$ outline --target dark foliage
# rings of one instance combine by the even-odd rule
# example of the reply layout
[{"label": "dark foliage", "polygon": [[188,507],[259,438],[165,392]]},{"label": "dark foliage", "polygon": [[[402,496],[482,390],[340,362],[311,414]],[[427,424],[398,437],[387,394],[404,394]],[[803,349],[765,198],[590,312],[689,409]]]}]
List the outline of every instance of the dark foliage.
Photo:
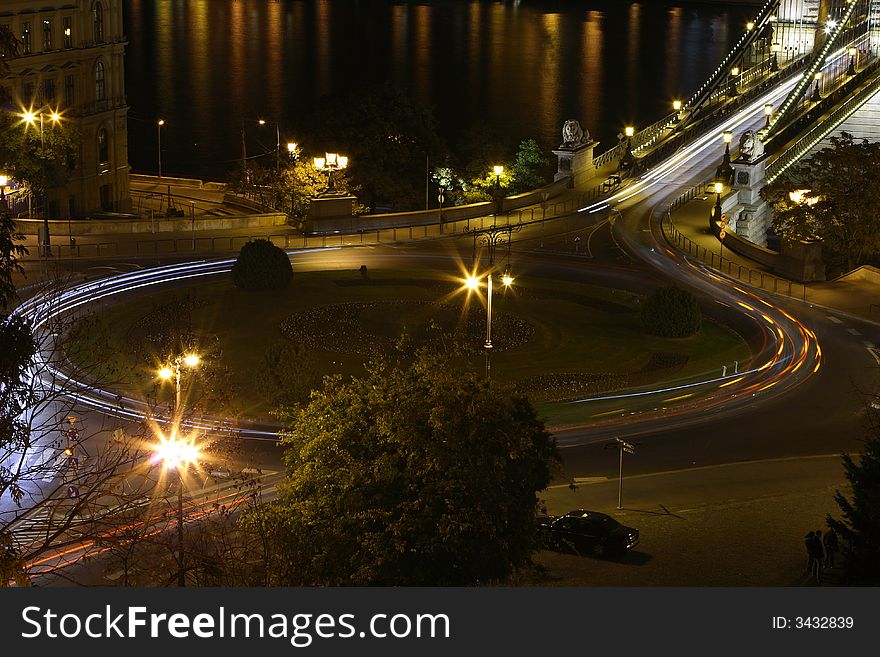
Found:
[{"label": "dark foliage", "polygon": [[293,275],[291,263],[285,251],[266,240],[253,240],[244,245],[232,269],[232,275],[235,285],[242,289],[254,291],[263,290],[276,290],[286,288],[289,284]]},{"label": "dark foliage", "polygon": [[696,333],[700,330],[702,322],[702,315],[696,297],[688,291],[674,286],[658,289],[648,297],[642,307],[641,316],[644,327],[651,334],[663,337],[687,337]]}]

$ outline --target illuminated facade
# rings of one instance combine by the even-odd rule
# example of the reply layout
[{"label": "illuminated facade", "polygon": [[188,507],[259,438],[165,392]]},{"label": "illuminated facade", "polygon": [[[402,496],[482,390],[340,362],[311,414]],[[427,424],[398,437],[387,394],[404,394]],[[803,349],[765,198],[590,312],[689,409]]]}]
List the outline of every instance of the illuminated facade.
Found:
[{"label": "illuminated facade", "polygon": [[68,176],[66,187],[49,191],[49,218],[56,219],[81,216],[100,211],[130,211],[129,174],[127,138],[127,105],[124,86],[124,56],[125,40],[122,27],[122,0],[6,0],[0,6],[0,25],[6,25],[19,40],[19,55],[9,61],[10,70],[0,81],[13,101],[12,111],[60,112],[65,123],[76,132],[78,144],[75,167]]}]

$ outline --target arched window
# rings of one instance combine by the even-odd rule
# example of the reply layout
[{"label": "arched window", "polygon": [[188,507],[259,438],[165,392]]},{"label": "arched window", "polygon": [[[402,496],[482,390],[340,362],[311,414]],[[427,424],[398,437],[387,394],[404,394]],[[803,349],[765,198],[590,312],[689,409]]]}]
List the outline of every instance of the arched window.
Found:
[{"label": "arched window", "polygon": [[104,22],[103,7],[101,2],[96,2],[94,6],[94,36],[95,42],[100,44],[104,42]]},{"label": "arched window", "polygon": [[98,133],[97,138],[98,162],[102,164],[109,162],[109,145],[108,134],[106,128],[101,128]]},{"label": "arched window", "polygon": [[95,68],[95,96],[97,101],[105,100],[105,74],[103,62],[98,62]]}]

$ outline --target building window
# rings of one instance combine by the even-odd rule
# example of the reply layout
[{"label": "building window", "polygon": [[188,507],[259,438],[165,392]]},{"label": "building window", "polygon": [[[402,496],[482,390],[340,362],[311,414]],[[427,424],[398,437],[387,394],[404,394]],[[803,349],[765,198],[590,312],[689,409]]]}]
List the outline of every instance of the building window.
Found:
[{"label": "building window", "polygon": [[31,37],[30,22],[24,22],[22,30],[22,39],[23,43],[22,54],[31,54]]},{"label": "building window", "polygon": [[64,17],[63,20],[63,34],[64,48],[73,48],[72,22],[72,17]]},{"label": "building window", "polygon": [[43,37],[42,46],[43,51],[48,51],[52,49],[52,25],[50,19],[43,19],[42,24],[42,33]]},{"label": "building window", "polygon": [[104,22],[103,7],[101,2],[96,2],[94,6],[94,32],[95,42],[99,44],[104,42]]},{"label": "building window", "polygon": [[22,88],[22,102],[28,105],[32,104],[34,99],[34,84],[31,80],[23,83]]},{"label": "building window", "polygon": [[69,107],[75,105],[75,84],[73,75],[66,75],[65,78],[65,92],[64,96],[66,105]]},{"label": "building window", "polygon": [[43,102],[47,103],[54,104],[56,97],[56,87],[54,79],[44,79],[42,84],[43,90]]},{"label": "building window", "polygon": [[105,99],[105,77],[104,66],[102,62],[98,62],[95,69],[95,90],[96,100],[100,101]]},{"label": "building window", "polygon": [[98,133],[97,141],[98,153],[98,160],[99,164],[104,164],[109,162],[109,151],[108,136],[106,128],[101,128]]}]

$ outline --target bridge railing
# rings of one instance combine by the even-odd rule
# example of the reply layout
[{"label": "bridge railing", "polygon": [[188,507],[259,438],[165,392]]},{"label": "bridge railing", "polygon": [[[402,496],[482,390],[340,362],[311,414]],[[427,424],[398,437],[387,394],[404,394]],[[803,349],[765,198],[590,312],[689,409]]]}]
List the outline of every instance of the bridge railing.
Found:
[{"label": "bridge railing", "polygon": [[[880,90],[880,74],[873,81],[859,90],[854,94],[850,94],[851,90],[845,84],[836,90],[834,96],[827,97],[826,102],[830,104],[845,97],[847,99],[830,115],[826,119],[815,125],[807,133],[767,166],[766,172],[768,183],[772,183],[787,169],[809,152],[874,95]],[[818,106],[799,118],[798,125],[803,122],[809,121],[826,110],[822,106]],[[877,60],[863,71],[863,75],[869,75],[873,72],[880,70],[880,60]]]},{"label": "bridge railing", "polygon": [[693,241],[676,228],[673,218],[674,213],[687,203],[711,190],[712,183],[706,181],[687,190],[675,199],[663,215],[661,221],[661,231],[665,240],[676,247],[681,251],[726,275],[741,282],[765,291],[795,299],[806,300],[807,288],[805,284],[782,278],[762,269],[752,268],[735,261],[729,257],[725,258],[719,241],[719,252],[714,251]]}]

